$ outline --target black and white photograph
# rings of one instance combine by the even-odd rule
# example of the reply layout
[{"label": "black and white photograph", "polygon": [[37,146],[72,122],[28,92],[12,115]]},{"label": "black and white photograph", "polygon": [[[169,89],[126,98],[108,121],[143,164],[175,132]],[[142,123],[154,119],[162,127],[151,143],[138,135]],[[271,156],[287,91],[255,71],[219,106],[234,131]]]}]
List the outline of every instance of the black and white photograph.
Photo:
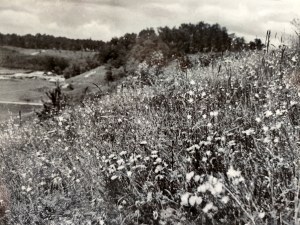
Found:
[{"label": "black and white photograph", "polygon": [[295,0],[0,0],[0,225],[300,225],[300,0]]}]

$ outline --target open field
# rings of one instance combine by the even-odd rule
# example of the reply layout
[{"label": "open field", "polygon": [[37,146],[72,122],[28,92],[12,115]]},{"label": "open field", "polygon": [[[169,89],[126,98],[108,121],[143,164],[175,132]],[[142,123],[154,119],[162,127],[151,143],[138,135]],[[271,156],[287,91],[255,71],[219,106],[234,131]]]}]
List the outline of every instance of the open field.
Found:
[{"label": "open field", "polygon": [[[0,76],[6,76],[10,79],[0,79],[0,107],[2,105],[1,101],[10,102],[41,103],[42,100],[47,101],[47,97],[45,93],[46,92],[54,88],[56,84],[54,82],[50,82],[51,77],[47,77],[48,80],[41,79],[38,75],[36,79],[29,78],[22,79],[18,75],[18,78],[12,79],[10,78],[14,76],[15,72],[19,73],[27,71],[21,70],[15,70],[3,68],[0,71]],[[102,86],[103,84],[103,91],[107,90],[108,87],[105,86],[105,76],[106,70],[104,66],[102,66],[73,78],[68,79],[64,81],[61,85],[66,88],[63,89],[64,93],[72,99],[71,101],[79,100],[87,93],[94,93],[98,91],[98,89],[94,84]],[[0,108],[0,113],[1,115],[0,120],[10,117],[10,112],[13,115],[18,115],[19,111],[26,112],[35,107],[26,107],[23,105],[16,105],[14,106],[6,106]]]}]

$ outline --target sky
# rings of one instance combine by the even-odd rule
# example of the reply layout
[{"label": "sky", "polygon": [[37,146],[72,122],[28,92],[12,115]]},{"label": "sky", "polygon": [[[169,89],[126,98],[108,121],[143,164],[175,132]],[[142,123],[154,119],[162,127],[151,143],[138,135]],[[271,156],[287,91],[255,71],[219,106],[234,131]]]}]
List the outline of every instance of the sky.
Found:
[{"label": "sky", "polygon": [[72,38],[102,40],[106,41],[114,37],[122,36],[126,33],[137,32],[145,28],[150,27],[156,28],[162,26],[167,26],[171,27],[178,26],[182,23],[197,23],[201,21],[212,24],[217,23],[227,28],[229,33],[235,33],[236,35],[245,37],[248,41],[257,37],[264,38],[267,30],[271,30],[274,38],[276,32],[278,38],[284,34],[293,33],[292,27],[290,23],[293,18],[300,18],[300,0],[0,0],[0,33],[34,34],[39,33]]}]

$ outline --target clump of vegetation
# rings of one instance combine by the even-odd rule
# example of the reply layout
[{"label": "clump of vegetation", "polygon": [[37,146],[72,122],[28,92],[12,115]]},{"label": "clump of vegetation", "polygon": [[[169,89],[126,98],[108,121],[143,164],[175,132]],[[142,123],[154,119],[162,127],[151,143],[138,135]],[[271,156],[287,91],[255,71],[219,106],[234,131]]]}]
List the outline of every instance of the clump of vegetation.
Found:
[{"label": "clump of vegetation", "polygon": [[56,88],[52,90],[46,92],[47,98],[48,96],[48,101],[45,101],[43,104],[43,109],[39,112],[37,113],[39,118],[39,119],[43,120],[47,119],[52,118],[55,116],[59,115],[62,111],[66,107],[68,103],[68,99],[66,95],[62,92],[62,89],[59,83],[57,83],[56,86]]}]

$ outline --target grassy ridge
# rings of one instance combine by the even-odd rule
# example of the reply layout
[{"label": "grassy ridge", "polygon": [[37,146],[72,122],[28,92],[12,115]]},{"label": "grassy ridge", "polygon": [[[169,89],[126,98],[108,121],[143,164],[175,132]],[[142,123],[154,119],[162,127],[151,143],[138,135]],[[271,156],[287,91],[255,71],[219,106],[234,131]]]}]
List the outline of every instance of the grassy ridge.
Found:
[{"label": "grassy ridge", "polygon": [[[227,56],[208,67],[194,65],[191,69],[181,68],[179,63],[169,67],[158,75],[154,65],[141,64],[135,78],[129,76],[114,94],[95,97],[85,101],[84,105],[66,109],[62,114],[42,124],[37,122],[20,126],[9,124],[4,127],[0,138],[3,181],[11,192],[11,210],[8,216],[9,223],[14,224],[195,224],[295,224],[298,219],[299,197],[299,150],[300,100],[297,89],[289,81],[297,75],[297,69],[293,51],[285,52],[275,51],[273,55],[257,52],[241,53]],[[151,86],[143,85],[150,82]]]}]

